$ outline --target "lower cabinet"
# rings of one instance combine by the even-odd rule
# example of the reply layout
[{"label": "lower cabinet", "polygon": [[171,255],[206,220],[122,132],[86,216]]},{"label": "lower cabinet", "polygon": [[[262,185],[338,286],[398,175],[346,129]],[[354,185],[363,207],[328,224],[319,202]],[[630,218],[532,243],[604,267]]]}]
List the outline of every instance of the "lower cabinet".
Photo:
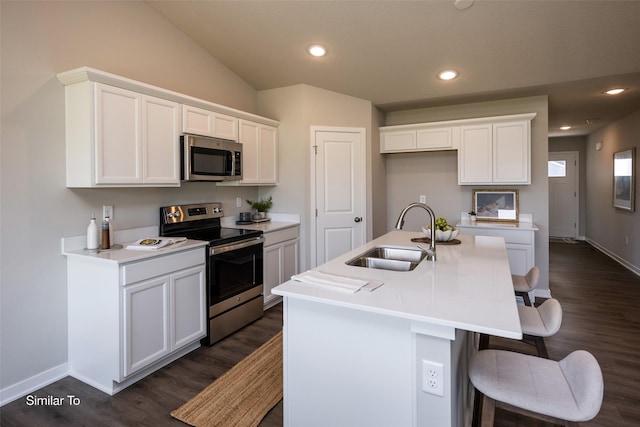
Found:
[{"label": "lower cabinet", "polygon": [[299,225],[285,229],[264,233],[265,240],[264,247],[264,270],[263,274],[264,286],[264,301],[265,307],[269,307],[279,301],[280,297],[271,293],[273,288],[290,279],[291,277],[299,272]]},{"label": "lower cabinet", "polygon": [[521,226],[517,228],[497,225],[493,226],[487,225],[471,225],[457,224],[456,226],[462,234],[503,237],[505,240],[509,263],[512,274],[525,275],[535,264],[535,232],[539,229],[533,224],[529,227]]},{"label": "lower cabinet", "polygon": [[70,375],[112,395],[157,369],[200,346],[199,340],[206,335],[206,285],[205,248],[201,246],[193,249],[163,254],[137,261],[120,263],[88,257],[68,257],[69,342],[69,367]]},{"label": "lower cabinet", "polygon": [[203,265],[168,275],[127,286],[123,290],[124,299],[123,322],[124,354],[123,377],[126,377],[164,357],[173,351],[202,337],[206,331],[204,315],[205,270]]}]

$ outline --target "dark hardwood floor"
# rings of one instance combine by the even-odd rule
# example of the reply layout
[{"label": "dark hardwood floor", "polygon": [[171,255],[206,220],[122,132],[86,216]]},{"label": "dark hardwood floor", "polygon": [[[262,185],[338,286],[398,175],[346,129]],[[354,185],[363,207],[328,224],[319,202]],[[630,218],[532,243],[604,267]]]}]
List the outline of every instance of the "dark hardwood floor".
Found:
[{"label": "dark hardwood floor", "polygon": [[[585,349],[594,354],[602,367],[605,383],[604,402],[600,413],[594,420],[580,425],[589,427],[640,426],[640,278],[585,243],[570,244],[550,243],[550,287],[553,296],[561,302],[564,314],[562,329],[546,341],[551,359],[559,360],[575,349]],[[282,309],[280,304],[266,312],[264,317],[211,347],[202,347],[111,397],[69,376],[30,395],[41,397],[74,395],[80,400],[79,406],[29,406],[25,397],[0,407],[0,423],[1,427],[46,426],[92,426],[185,426],[169,414],[274,335],[282,327]],[[514,415],[498,410],[496,416],[496,427],[546,427],[550,424]],[[283,425],[281,402],[263,420],[260,427],[279,427]],[[533,347],[517,342],[493,338],[491,344],[533,354]]]}]

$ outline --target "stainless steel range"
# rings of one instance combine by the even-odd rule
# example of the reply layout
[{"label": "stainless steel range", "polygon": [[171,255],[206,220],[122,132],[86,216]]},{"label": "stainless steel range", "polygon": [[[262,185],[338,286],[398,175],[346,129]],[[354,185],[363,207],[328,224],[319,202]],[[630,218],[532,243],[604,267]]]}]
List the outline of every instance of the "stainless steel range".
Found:
[{"label": "stainless steel range", "polygon": [[204,203],[198,204],[168,206],[160,208],[160,235],[168,237],[186,237],[191,239],[208,241],[207,282],[207,298],[209,305],[208,336],[203,340],[203,344],[210,345],[263,316],[263,246],[264,238],[261,231],[226,228],[221,227],[220,218],[224,215],[221,203]]}]

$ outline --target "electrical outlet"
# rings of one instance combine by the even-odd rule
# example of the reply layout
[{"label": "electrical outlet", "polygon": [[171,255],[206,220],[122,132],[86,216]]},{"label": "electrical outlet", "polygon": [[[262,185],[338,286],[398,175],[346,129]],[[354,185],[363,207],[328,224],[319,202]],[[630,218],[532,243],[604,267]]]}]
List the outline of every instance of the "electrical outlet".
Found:
[{"label": "electrical outlet", "polygon": [[103,218],[107,217],[107,216],[111,219],[113,219],[113,205],[103,205]]},{"label": "electrical outlet", "polygon": [[422,203],[426,203],[426,196],[424,195],[420,195],[419,198],[419,202]]},{"label": "electrical outlet", "polygon": [[239,197],[237,197],[236,200],[236,207],[240,208],[242,205],[242,199]]},{"label": "electrical outlet", "polygon": [[423,383],[422,387],[423,391],[432,394],[439,396],[444,396],[444,371],[443,364],[435,362],[429,361],[422,359],[422,371]]},{"label": "electrical outlet", "polygon": [[625,245],[628,245],[629,243],[628,236],[625,236]]}]

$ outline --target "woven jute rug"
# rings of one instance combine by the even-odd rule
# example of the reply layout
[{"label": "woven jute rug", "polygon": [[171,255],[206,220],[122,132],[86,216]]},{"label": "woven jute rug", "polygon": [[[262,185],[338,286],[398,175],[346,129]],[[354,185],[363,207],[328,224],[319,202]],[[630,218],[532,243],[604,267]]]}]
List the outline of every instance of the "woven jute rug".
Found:
[{"label": "woven jute rug", "polygon": [[192,426],[201,427],[217,426],[224,427],[257,427],[263,418],[283,397],[282,345],[282,332],[279,333],[229,370],[193,398],[171,413],[173,417]]}]

